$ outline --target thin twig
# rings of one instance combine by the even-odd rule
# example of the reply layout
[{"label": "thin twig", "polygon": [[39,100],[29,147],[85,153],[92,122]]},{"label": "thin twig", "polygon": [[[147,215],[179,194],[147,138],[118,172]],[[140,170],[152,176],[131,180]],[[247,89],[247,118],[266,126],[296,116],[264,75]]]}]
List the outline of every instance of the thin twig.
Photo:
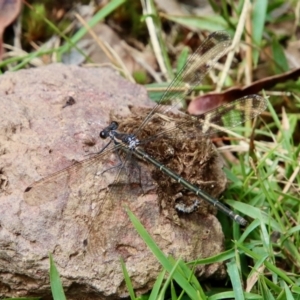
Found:
[{"label": "thin twig", "polygon": [[245,83],[246,85],[250,85],[252,82],[252,73],[253,69],[252,68],[252,47],[248,46],[252,44],[252,31],[251,12],[251,7],[248,11],[247,17],[246,20],[246,34],[245,38],[246,42],[246,48],[245,55],[246,59],[245,72]]},{"label": "thin twig", "polygon": [[218,84],[216,88],[216,92],[220,92],[224,84],[226,77],[231,65],[234,55],[235,50],[240,41],[243,31],[245,26],[246,18],[250,5],[250,0],[245,0],[237,28],[233,39],[231,48],[232,50],[228,55],[225,63],[223,72],[222,73]]},{"label": "thin twig", "polygon": [[[145,20],[148,30],[150,38],[154,53],[161,71],[164,75],[164,76],[168,77],[168,73],[167,68],[165,64],[165,62],[163,58],[162,51],[160,43],[159,38],[156,31],[157,30],[153,19],[153,15],[155,15],[155,13],[152,9],[151,3],[150,2],[146,0],[142,0],[141,2],[143,9],[143,15],[146,16]],[[171,78],[167,78],[168,81]]]},{"label": "thin twig", "polygon": [[75,16],[87,30],[89,33],[97,43],[101,49],[105,54],[111,62],[112,64],[116,65],[116,67],[122,70],[122,72],[129,81],[135,82],[133,78],[125,65],[122,61],[122,60],[114,50],[106,43],[100,39],[90,27],[86,21],[78,14],[76,12]]}]

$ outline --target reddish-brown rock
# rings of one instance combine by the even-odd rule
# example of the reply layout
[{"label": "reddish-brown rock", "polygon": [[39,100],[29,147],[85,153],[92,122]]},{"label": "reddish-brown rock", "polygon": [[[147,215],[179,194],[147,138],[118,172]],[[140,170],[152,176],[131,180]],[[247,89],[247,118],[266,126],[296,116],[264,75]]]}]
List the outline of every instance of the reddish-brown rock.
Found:
[{"label": "reddish-brown rock", "polygon": [[[49,253],[53,253],[53,257],[62,279],[68,299],[101,299],[126,296],[127,292],[119,259],[123,258],[137,292],[145,292],[150,289],[156,279],[161,267],[131,224],[124,209],[126,204],[140,220],[159,246],[165,253],[188,260],[207,257],[219,253],[223,245],[223,235],[218,220],[211,214],[200,220],[196,213],[180,219],[179,225],[160,213],[155,185],[151,181],[151,175],[142,180],[150,186],[145,195],[132,193],[129,200],[127,194],[118,194],[116,188],[113,197],[107,190],[107,186],[113,182],[112,172],[100,173],[112,162],[108,161],[90,166],[91,174],[76,168],[69,181],[62,180],[56,184],[46,186],[38,199],[24,199],[23,191],[34,182],[86,158],[88,154],[97,152],[107,143],[99,138],[99,132],[110,123],[110,111],[125,116],[131,114],[128,105],[148,107],[153,105],[143,87],[130,83],[108,68],[92,69],[57,64],[37,69],[24,70],[14,73],[6,73],[0,77],[0,277],[0,296],[46,295],[50,293],[49,282]],[[208,266],[199,266],[197,273],[207,277],[223,270],[219,264]],[[142,173],[147,173],[147,166],[141,163]],[[76,181],[76,176],[85,174],[81,181]]]}]

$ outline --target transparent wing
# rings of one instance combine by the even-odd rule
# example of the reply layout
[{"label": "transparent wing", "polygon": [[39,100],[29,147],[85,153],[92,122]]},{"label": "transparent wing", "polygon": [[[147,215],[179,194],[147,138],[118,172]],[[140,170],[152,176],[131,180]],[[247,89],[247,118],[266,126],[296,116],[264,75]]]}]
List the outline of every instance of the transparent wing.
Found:
[{"label": "transparent wing", "polygon": [[[135,197],[142,192],[142,171],[137,161],[130,150],[125,150],[126,155],[121,163],[118,167],[115,178],[109,189],[109,193],[108,198],[111,198],[112,203],[114,199],[125,200],[129,201],[133,198],[137,198]],[[119,151],[124,151],[123,149]]]},{"label": "transparent wing", "polygon": [[109,218],[115,219],[115,211],[121,206],[128,206],[140,196],[143,192],[143,181],[142,171],[140,166],[133,156],[131,152],[128,151],[126,156],[122,161],[121,165],[118,166],[115,179],[109,187],[107,194],[106,192],[105,200],[101,203],[96,203],[95,212],[92,222],[90,224],[88,237],[89,251],[96,256],[101,252],[100,244],[105,248],[105,241],[109,239],[107,232],[103,230],[107,223],[116,224],[112,230],[117,230],[120,234],[120,230],[124,230],[122,223],[116,222],[108,221]]},{"label": "transparent wing", "polygon": [[89,158],[74,164],[66,168],[41,179],[25,189],[24,194],[24,200],[31,205],[39,205],[46,202],[64,197],[68,197],[70,193],[79,192],[82,186],[88,181],[93,182],[98,175],[101,185],[101,180],[109,181],[113,181],[113,179],[107,177],[111,172],[105,177],[101,175],[104,170],[111,169],[120,163],[114,152],[119,148],[112,145],[104,151]]},{"label": "transparent wing", "polygon": [[260,115],[267,107],[267,100],[259,95],[248,95],[244,97],[218,107],[199,116],[192,116],[184,114],[180,114],[180,115],[176,122],[173,122],[174,125],[165,130],[154,135],[150,138],[142,141],[142,144],[155,139],[159,138],[159,136],[184,134],[188,137],[199,135],[201,136],[210,135],[222,131],[222,126],[229,129],[237,126]]},{"label": "transparent wing", "polygon": [[206,75],[213,67],[218,60],[228,51],[231,44],[231,37],[224,31],[218,31],[210,34],[207,38],[189,58],[184,66],[167,88],[159,102],[153,109],[145,119],[138,129],[136,133],[143,128],[153,115],[158,112],[163,113],[170,109],[165,106],[161,105],[167,101],[172,103],[172,109],[180,107],[184,98],[192,92],[196,86],[198,86]]},{"label": "transparent wing", "polygon": [[243,123],[256,117],[262,113],[266,109],[267,105],[267,100],[259,95],[253,94],[255,95],[248,95],[244,97],[218,107],[198,117],[194,117],[200,128],[203,133],[207,134],[211,134],[219,131],[220,127],[231,128],[235,127]]}]

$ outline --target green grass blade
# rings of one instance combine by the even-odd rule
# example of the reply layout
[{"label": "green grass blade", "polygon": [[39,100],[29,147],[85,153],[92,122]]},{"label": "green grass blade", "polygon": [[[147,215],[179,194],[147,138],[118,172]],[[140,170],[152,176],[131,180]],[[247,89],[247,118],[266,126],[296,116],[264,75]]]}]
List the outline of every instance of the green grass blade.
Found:
[{"label": "green grass blade", "polygon": [[148,300],[157,300],[159,296],[158,296],[164,279],[166,272],[167,271],[163,270],[162,271],[159,275],[151,291],[151,292],[150,296]]},{"label": "green grass blade", "polygon": [[[235,295],[233,291],[225,291],[227,292],[223,292],[217,293],[209,297],[208,300],[216,300],[233,299],[238,299],[240,298],[235,298]],[[247,300],[252,300],[250,299],[257,300],[266,300],[261,295],[252,293],[246,293],[245,291],[244,295]]]},{"label": "green grass blade", "polygon": [[275,300],[275,299],[272,294],[266,283],[265,278],[266,277],[260,276],[259,279],[259,284],[261,292],[262,296],[263,294],[263,299],[266,299]]},{"label": "green grass blade", "polygon": [[164,285],[163,285],[158,298],[156,299],[161,300],[159,299],[163,300],[164,298],[164,294],[165,296],[166,291],[172,280],[172,278],[177,269],[178,266],[180,262],[180,258],[173,266],[173,267],[167,279],[164,283]]},{"label": "green grass blade", "polygon": [[294,298],[291,291],[288,286],[284,281],[283,283],[284,287],[285,295],[286,298],[284,299],[290,300],[294,300]]},{"label": "green grass blade", "polygon": [[239,273],[236,262],[232,260],[232,261],[226,264],[227,266],[228,275],[229,275],[232,285],[235,296],[235,297],[233,298],[242,300],[246,298],[244,298],[243,290]]},{"label": "green grass blade", "polygon": [[[295,285],[294,281],[283,271],[281,270],[273,264],[266,260],[265,259],[264,264],[269,270],[273,272],[287,282],[288,284]],[[258,260],[264,257],[252,251],[246,247],[242,244],[237,243],[237,244],[245,253],[246,254],[253,259]]]},{"label": "green grass blade", "polygon": [[277,37],[273,37],[271,47],[272,45],[272,50],[274,65],[275,70],[274,70],[276,74],[280,74],[289,70],[289,66],[283,48],[279,42]]},{"label": "green grass blade", "polygon": [[277,222],[272,218],[270,218],[270,215],[259,208],[253,206],[248,204],[236,201],[230,200],[226,200],[226,201],[230,206],[255,220],[257,217],[258,219],[266,224],[270,224],[273,229],[274,227],[274,230],[281,231],[281,228]]},{"label": "green grass blade", "polygon": [[170,285],[171,295],[171,299],[174,300],[178,300],[178,299],[175,286],[173,281],[171,281],[171,287]]},{"label": "green grass blade", "polygon": [[[129,217],[135,228],[144,241],[155,256],[157,259],[161,264],[169,273],[172,272],[173,266],[164,254],[159,248],[151,237],[143,226],[131,211],[127,209],[127,212]],[[174,278],[178,284],[192,299],[201,299],[189,282],[178,272],[174,272]]]},{"label": "green grass blade", "polygon": [[235,256],[235,252],[234,249],[230,249],[230,250],[225,251],[217,255],[202,259],[199,259],[193,262],[188,263],[190,264],[194,264],[195,263],[198,265],[213,264],[211,263],[222,262],[231,259]]},{"label": "green grass blade", "polygon": [[[268,1],[266,0],[256,0],[254,3],[253,7],[252,22],[252,28],[253,42],[256,46],[260,48],[264,31],[266,18]],[[259,49],[254,49],[253,52],[253,62],[255,67],[257,66],[259,55],[260,54]]]},{"label": "green grass blade", "polygon": [[215,15],[204,17],[206,16],[178,16],[164,15],[165,18],[171,21],[179,24],[184,26],[196,28],[198,29],[210,31],[210,32],[224,30],[228,30],[228,26],[227,23],[221,16]]},{"label": "green grass blade", "polygon": [[58,271],[56,267],[51,254],[49,255],[50,261],[50,283],[52,294],[54,300],[66,300],[66,299],[63,288]]},{"label": "green grass blade", "polygon": [[129,292],[130,299],[135,300],[136,300],[136,299],[133,287],[131,282],[130,277],[127,271],[126,266],[122,258],[121,261],[122,270],[126,284],[128,292]]},{"label": "green grass blade", "polygon": [[143,8],[144,18],[152,18],[151,22],[146,22],[148,29],[153,48],[155,53],[158,64],[162,70],[168,74],[163,74],[169,79],[173,79],[174,75],[170,60],[168,54],[167,48],[162,34],[163,31],[161,21],[155,4],[153,0],[140,0]]}]

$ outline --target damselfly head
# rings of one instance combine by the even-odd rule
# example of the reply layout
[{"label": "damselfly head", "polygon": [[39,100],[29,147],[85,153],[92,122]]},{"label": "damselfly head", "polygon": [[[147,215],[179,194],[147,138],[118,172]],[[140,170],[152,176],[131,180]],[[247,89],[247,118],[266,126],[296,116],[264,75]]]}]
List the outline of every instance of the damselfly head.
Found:
[{"label": "damselfly head", "polygon": [[108,137],[110,132],[117,129],[119,125],[116,121],[112,121],[109,126],[108,126],[101,131],[99,135],[101,137],[99,138],[106,139]]}]

